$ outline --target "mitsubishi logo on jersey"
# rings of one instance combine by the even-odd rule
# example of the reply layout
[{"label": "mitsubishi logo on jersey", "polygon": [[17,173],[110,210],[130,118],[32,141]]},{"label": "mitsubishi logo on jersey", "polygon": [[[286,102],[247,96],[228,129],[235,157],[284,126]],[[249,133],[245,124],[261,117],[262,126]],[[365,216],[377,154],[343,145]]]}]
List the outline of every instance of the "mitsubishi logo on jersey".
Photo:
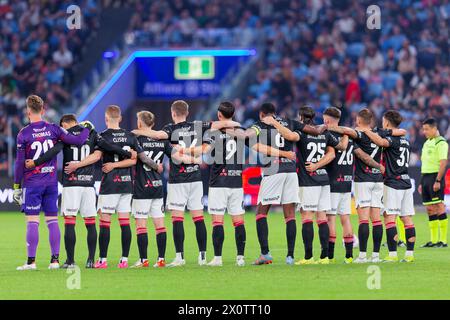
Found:
[{"label": "mitsubishi logo on jersey", "polygon": [[186,170],[184,166],[181,166],[179,172],[180,173],[186,173]]},{"label": "mitsubishi logo on jersey", "polygon": [[73,172],[69,177],[68,180],[71,181],[77,181],[77,178]]},{"label": "mitsubishi logo on jersey", "polygon": [[343,176],[342,175],[341,173],[337,178],[336,181],[339,182],[344,182],[345,180]]},{"label": "mitsubishi logo on jersey", "polygon": [[222,170],[220,174],[220,176],[228,176],[227,170],[225,168],[223,169]]},{"label": "mitsubishi logo on jersey", "polygon": [[147,180],[147,182],[144,186],[145,188],[152,187],[153,187],[153,185],[151,181],[149,180]]},{"label": "mitsubishi logo on jersey", "polygon": [[120,177],[121,176],[116,175],[113,180],[113,182],[122,182],[122,181]]}]

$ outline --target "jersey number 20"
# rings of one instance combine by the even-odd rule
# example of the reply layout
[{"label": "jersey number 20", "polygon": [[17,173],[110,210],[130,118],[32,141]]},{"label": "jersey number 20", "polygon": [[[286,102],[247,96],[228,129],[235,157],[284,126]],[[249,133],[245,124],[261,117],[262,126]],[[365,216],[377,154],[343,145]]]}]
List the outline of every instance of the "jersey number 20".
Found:
[{"label": "jersey number 20", "polygon": [[41,154],[46,152],[51,148],[55,145],[54,144],[52,140],[47,139],[42,142],[40,141],[35,141],[31,144],[31,148],[32,150],[36,150],[34,156],[33,155],[33,160],[35,160],[39,158]]}]

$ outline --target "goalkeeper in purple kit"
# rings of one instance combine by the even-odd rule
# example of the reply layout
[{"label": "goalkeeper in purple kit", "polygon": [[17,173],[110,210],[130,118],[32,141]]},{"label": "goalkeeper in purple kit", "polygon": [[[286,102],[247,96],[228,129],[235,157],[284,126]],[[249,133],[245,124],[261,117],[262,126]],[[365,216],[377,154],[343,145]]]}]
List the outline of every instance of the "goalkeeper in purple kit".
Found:
[{"label": "goalkeeper in purple kit", "polygon": [[44,111],[44,102],[39,96],[31,95],[26,99],[27,114],[30,124],[22,129],[17,136],[17,154],[15,166],[14,185],[14,201],[20,205],[27,218],[27,226],[26,237],[28,257],[28,262],[16,270],[36,270],[35,262],[36,252],[39,240],[39,215],[42,210],[45,215],[48,228],[51,251],[51,258],[49,269],[59,269],[60,233],[57,216],[58,210],[58,196],[57,161],[56,157],[32,169],[25,169],[25,159],[36,159],[59,141],[69,144],[80,145],[84,144],[89,134],[89,130],[85,129],[75,136],[57,125],[46,122],[42,118]]}]

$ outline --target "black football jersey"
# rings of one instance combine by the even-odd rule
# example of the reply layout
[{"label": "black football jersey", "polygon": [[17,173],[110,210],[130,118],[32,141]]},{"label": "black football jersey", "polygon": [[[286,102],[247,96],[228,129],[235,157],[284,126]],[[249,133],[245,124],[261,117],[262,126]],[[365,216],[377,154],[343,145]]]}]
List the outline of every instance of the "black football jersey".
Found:
[{"label": "black football jersey", "polygon": [[[287,140],[272,126],[270,126],[261,121],[256,121],[251,127],[257,132],[257,142],[283,151],[293,151],[294,145],[292,141]],[[262,163],[262,170],[264,176],[272,175],[278,173],[283,173],[296,172],[296,166],[295,161],[282,157],[272,157],[264,155],[261,155]],[[277,116],[274,118],[285,127],[289,128],[292,131],[300,131],[304,128],[303,124],[297,121],[289,119],[287,120]]]},{"label": "black football jersey", "polygon": [[[178,145],[181,147],[185,148],[201,146],[203,142],[203,136],[207,130],[211,128],[211,123],[198,121],[188,122],[184,121],[176,124],[171,123],[164,126],[162,130],[167,133],[170,142],[174,145]],[[169,179],[169,183],[184,183],[200,181],[203,179],[201,177],[200,164],[181,164],[171,161],[170,166]]]},{"label": "black football jersey", "polygon": [[330,184],[328,174],[326,168],[321,168],[313,172],[306,172],[305,162],[309,162],[316,163],[325,155],[327,146],[335,147],[339,144],[339,140],[328,131],[326,131],[322,134],[317,136],[310,135],[299,131],[300,139],[297,143],[297,147],[298,169],[297,168],[299,182],[299,186],[324,186]]},{"label": "black football jersey", "polygon": [[383,161],[386,168],[384,180],[384,184],[389,187],[402,190],[411,188],[412,186],[408,171],[410,155],[410,142],[404,137],[400,137],[388,136],[384,138],[389,141],[389,147],[383,149]]},{"label": "black football jersey", "polygon": [[[92,153],[93,153],[97,145],[99,137],[96,131],[92,130],[85,144],[81,146],[71,145],[64,144],[63,153],[63,162],[66,163],[74,161],[79,161],[83,160]],[[91,164],[91,165],[80,168],[69,174],[64,173],[62,178],[64,187],[75,186],[93,186],[95,182],[94,172],[95,174],[95,164]],[[85,129],[83,126],[77,125],[68,129],[70,133],[77,135]]]},{"label": "black football jersey", "polygon": [[[357,158],[355,160],[355,175],[354,182],[383,182],[383,177],[379,169],[368,167],[361,159]],[[376,162],[380,162],[382,151],[380,147],[373,143],[365,133],[356,130],[358,136],[353,140],[361,149],[363,151],[371,156]],[[382,135],[383,131],[376,128],[372,130]]]},{"label": "black football jersey", "polygon": [[[100,190],[100,194],[133,194],[132,167],[127,168],[117,168],[108,173],[103,173]],[[136,136],[124,129],[107,129],[99,135],[108,143],[118,145],[124,150],[128,151],[132,149],[139,153],[143,152],[137,140]],[[116,162],[124,160],[124,158],[116,153],[108,152],[103,152],[103,163]]]},{"label": "black football jersey", "polygon": [[242,176],[243,166],[245,159],[245,141],[241,139],[237,139],[222,131],[211,131],[206,136],[205,142],[211,146],[210,156],[212,160],[212,164],[210,170],[210,175],[209,186],[213,187],[238,188],[242,188]]},{"label": "black football jersey", "polygon": [[[163,198],[163,183],[161,175],[156,171],[148,166],[138,159],[136,166],[136,174],[134,183],[133,198],[138,199],[154,199]],[[170,157],[172,152],[172,146],[168,140],[155,140],[149,137],[139,136],[137,139],[141,149],[147,157],[151,158],[154,162],[159,164],[163,162],[165,156]]]},{"label": "black football jersey", "polygon": [[[360,147],[353,143],[353,139],[349,139],[348,145],[346,150],[342,151],[340,150],[336,150],[336,156],[334,160],[328,165],[326,169],[329,177],[330,184],[330,188],[331,192],[340,193],[346,193],[351,192],[353,176],[354,166],[354,150]],[[343,136],[334,132],[330,132],[335,138],[339,139]]]}]

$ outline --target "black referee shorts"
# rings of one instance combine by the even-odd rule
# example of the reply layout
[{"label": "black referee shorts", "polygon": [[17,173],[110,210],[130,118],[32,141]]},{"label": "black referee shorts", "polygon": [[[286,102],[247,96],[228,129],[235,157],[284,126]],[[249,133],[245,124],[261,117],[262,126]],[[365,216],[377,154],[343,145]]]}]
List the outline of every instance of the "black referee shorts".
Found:
[{"label": "black referee shorts", "polygon": [[436,181],[437,173],[433,173],[429,174],[423,174],[421,179],[422,191],[422,200],[424,205],[429,205],[436,204],[440,203],[444,201],[444,197],[445,183],[444,179],[441,180],[441,188],[436,193],[433,189],[433,186]]}]

